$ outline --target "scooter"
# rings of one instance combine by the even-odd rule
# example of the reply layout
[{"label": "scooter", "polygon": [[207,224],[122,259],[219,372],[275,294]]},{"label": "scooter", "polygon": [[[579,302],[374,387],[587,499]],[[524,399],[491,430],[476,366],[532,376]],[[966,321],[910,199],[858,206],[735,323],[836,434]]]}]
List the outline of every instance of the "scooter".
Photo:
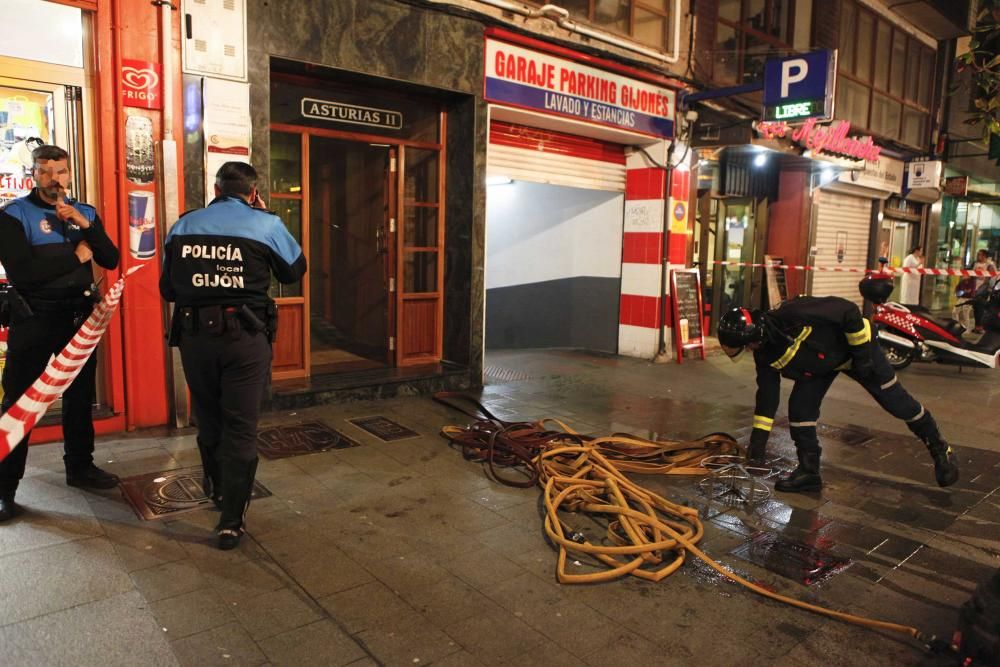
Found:
[{"label": "scooter", "polygon": [[[914,361],[934,362],[964,366],[992,368],[1000,367],[1000,280],[988,295],[978,295],[976,299],[985,299],[983,321],[984,333],[976,340],[967,340],[964,336],[967,328],[955,319],[934,317],[926,308],[914,305],[906,305],[870,297],[871,289],[865,296],[874,303],[874,310],[871,320],[877,332],[877,338],[891,366],[897,370],[904,368]],[[968,301],[958,305],[963,306],[973,303]]]}]

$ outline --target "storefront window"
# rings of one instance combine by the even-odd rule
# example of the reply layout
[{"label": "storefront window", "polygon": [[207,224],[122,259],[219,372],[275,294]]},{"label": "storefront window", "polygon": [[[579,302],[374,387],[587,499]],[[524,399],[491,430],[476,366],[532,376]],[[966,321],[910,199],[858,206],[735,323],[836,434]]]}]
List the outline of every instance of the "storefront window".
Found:
[{"label": "storefront window", "polygon": [[926,144],[934,73],[935,51],[854,0],[845,0],[842,6],[840,33],[838,97],[838,115],[877,135],[916,147],[922,147]]},{"label": "storefront window", "polygon": [[720,0],[716,37],[716,54],[714,62],[713,79],[718,83],[747,83],[760,80],[763,74],[763,61],[777,51],[787,54],[792,48],[791,42],[794,23],[792,4],[789,0]]},{"label": "storefront window", "polygon": [[[664,51],[671,47],[671,13],[674,3],[670,0],[562,0],[556,4],[570,12],[572,18],[585,20],[602,29],[627,35],[642,43]],[[549,3],[538,0],[530,0],[531,4],[541,6]]]},{"label": "storefront window", "polygon": [[[978,250],[986,250],[994,259],[1000,252],[1000,206],[946,196],[942,200],[942,207],[936,252],[936,268],[965,269],[973,268]],[[956,289],[962,278],[955,276],[937,276],[935,280],[933,307],[943,309],[951,308],[956,302]]]}]

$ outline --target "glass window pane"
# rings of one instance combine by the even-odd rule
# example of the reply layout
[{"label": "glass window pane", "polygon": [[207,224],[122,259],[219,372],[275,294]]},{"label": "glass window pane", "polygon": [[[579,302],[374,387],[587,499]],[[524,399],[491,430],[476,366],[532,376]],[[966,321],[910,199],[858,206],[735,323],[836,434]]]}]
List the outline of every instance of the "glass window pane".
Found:
[{"label": "glass window pane", "polygon": [[720,23],[717,27],[716,49],[713,55],[713,77],[716,82],[723,83],[735,83],[738,76],[738,37],[735,29]]},{"label": "glass window pane", "polygon": [[887,138],[894,139],[899,139],[901,113],[901,104],[885,96],[875,92],[872,101],[872,117],[870,130]]},{"label": "glass window pane", "polygon": [[895,30],[893,35],[890,86],[889,90],[891,94],[898,97],[902,97],[903,91],[906,54],[906,36],[900,30]]},{"label": "glass window pane", "polygon": [[854,71],[857,77],[866,82],[871,82],[871,73],[873,38],[875,27],[875,18],[867,12],[860,12],[858,18],[858,30],[854,38],[856,42],[856,55],[854,65]]},{"label": "glass window pane", "polygon": [[918,91],[920,79],[921,47],[916,40],[910,40],[906,69],[905,92],[905,98],[909,101],[917,102],[918,97]]},{"label": "glass window pane", "polygon": [[766,43],[750,34],[744,35],[745,45],[743,61],[743,72],[742,79],[744,83],[748,83],[762,80],[765,60],[770,56],[773,48],[770,44]]},{"label": "glass window pane", "polygon": [[[280,217],[295,240],[301,244],[302,240],[301,200],[273,199],[269,203],[270,209]],[[303,296],[302,281],[287,285],[280,284],[272,275],[270,294],[273,298]]]},{"label": "glass window pane", "polygon": [[920,83],[918,97],[918,103],[925,108],[929,108],[931,103],[932,85],[935,78],[935,52],[929,49],[923,49],[921,56]]},{"label": "glass window pane", "polygon": [[437,251],[417,251],[404,253],[404,293],[412,293],[433,292],[437,291]]},{"label": "glass window pane", "polygon": [[301,135],[296,134],[272,132],[270,140],[271,147],[270,154],[270,176],[271,180],[270,193],[289,194],[301,194]]},{"label": "glass window pane", "polygon": [[[4,34],[0,42],[0,55],[70,66],[84,68],[84,27],[81,9],[37,0],[3,0]],[[45,47],[40,47],[40,40],[44,40]]]},{"label": "glass window pane", "polygon": [[854,70],[854,47],[856,42],[854,38],[856,9],[854,5],[850,3],[842,3],[840,31],[839,50],[839,70],[851,72]]},{"label": "glass window pane", "polygon": [[437,225],[438,215],[438,208],[407,205],[405,209],[404,218],[404,244],[409,247],[436,247],[438,243],[438,229]]},{"label": "glass window pane", "polygon": [[842,77],[838,83],[836,117],[848,120],[855,126],[863,128],[868,128],[868,114],[870,89]]},{"label": "glass window pane", "polygon": [[568,10],[572,14],[579,18],[590,20],[589,10],[590,0],[565,0],[564,2],[560,2],[560,6]]},{"label": "glass window pane", "polygon": [[630,10],[631,1],[621,2],[604,2],[594,2],[594,11],[593,22],[598,25],[607,29],[623,33],[628,34],[629,30]]},{"label": "glass window pane", "polygon": [[741,10],[742,0],[719,0],[719,17],[730,21],[734,23],[739,23],[741,16],[740,14]]},{"label": "glass window pane", "polygon": [[[33,163],[31,152],[37,144],[29,140],[37,138],[48,144],[55,143],[54,112],[54,96],[49,92],[3,86],[0,90],[0,206],[9,200],[28,194],[35,185],[32,179]],[[141,172],[143,182],[152,182],[152,147],[148,145],[149,173]]]},{"label": "glass window pane", "polygon": [[429,202],[438,202],[438,151],[432,150],[411,148],[407,147],[405,151],[405,184],[404,195],[406,201]]},{"label": "glass window pane", "polygon": [[666,36],[667,21],[666,17],[652,13],[642,9],[637,8],[635,11],[634,28],[634,38],[638,41],[656,48],[662,49],[666,48],[665,34]]},{"label": "glass window pane", "polygon": [[766,0],[746,0],[747,10],[744,24],[762,32],[766,31],[767,26],[766,21]]},{"label": "glass window pane", "polygon": [[892,35],[891,27],[886,21],[879,21],[877,31],[877,37],[874,46],[874,84],[876,88],[884,91],[888,91],[891,48],[891,39]]},{"label": "glass window pane", "polygon": [[768,32],[782,41],[786,43],[791,43],[791,36],[789,32],[790,24],[791,0],[773,0],[771,4],[770,25]]},{"label": "glass window pane", "polygon": [[927,114],[908,108],[904,108],[903,115],[903,127],[901,140],[902,142],[915,147],[922,148],[925,142],[925,130],[927,118]]}]

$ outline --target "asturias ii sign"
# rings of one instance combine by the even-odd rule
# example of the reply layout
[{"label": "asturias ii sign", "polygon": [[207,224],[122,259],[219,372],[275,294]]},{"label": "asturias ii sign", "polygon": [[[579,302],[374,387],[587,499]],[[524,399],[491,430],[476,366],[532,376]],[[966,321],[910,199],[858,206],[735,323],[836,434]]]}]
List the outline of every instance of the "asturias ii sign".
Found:
[{"label": "asturias ii sign", "polygon": [[672,137],[673,133],[676,96],[672,90],[608,72],[562,58],[487,38],[485,97],[492,101],[568,116],[661,137]]}]

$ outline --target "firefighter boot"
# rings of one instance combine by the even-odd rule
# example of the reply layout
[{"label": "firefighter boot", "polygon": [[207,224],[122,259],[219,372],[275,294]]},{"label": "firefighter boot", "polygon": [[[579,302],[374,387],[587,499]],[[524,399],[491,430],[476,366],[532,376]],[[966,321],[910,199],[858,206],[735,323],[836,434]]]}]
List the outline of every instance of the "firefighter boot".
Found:
[{"label": "firefighter boot", "polygon": [[819,473],[820,457],[820,451],[806,451],[798,450],[797,455],[799,463],[796,469],[786,476],[778,480],[775,484],[775,490],[782,492],[800,493],[805,492],[815,492],[822,489],[822,481]]},{"label": "firefighter boot", "polygon": [[959,470],[956,457],[951,447],[938,435],[928,438],[924,441],[934,462],[936,480],[939,486],[946,487],[955,484],[959,479]]},{"label": "firefighter boot", "polygon": [[250,461],[228,461],[221,465],[222,480],[221,517],[217,528],[218,546],[221,550],[229,550],[238,546],[243,532],[244,520],[250,501],[257,464],[257,459]]}]

